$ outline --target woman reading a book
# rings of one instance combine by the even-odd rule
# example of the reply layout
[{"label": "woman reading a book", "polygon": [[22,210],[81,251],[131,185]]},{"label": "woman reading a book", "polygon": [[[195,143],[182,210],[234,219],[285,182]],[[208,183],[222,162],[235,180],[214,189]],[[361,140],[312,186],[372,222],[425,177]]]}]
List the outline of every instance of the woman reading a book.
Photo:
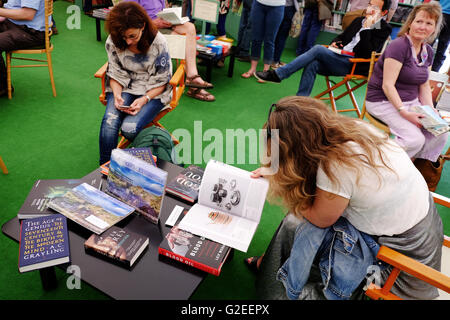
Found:
[{"label": "woman reading a book", "polygon": [[432,2],[416,6],[411,12],[402,28],[399,32],[396,39],[391,42],[374,66],[373,74],[369,82],[366,100],[366,108],[369,113],[387,124],[396,141],[408,154],[411,159],[420,158],[436,162],[447,141],[447,134],[443,134],[436,137],[422,127],[420,120],[423,116],[419,113],[413,111],[413,107],[423,105],[433,106],[431,90],[428,79],[433,59],[433,50],[429,44],[439,32],[442,20],[441,6],[436,2]]},{"label": "woman reading a book", "polygon": [[[264,127],[268,131],[267,152],[271,161],[252,173],[252,177],[257,178],[263,176],[269,180],[269,194],[271,198],[280,200],[289,213],[282,222],[264,255],[245,259],[246,264],[257,273],[257,289],[261,298],[274,299],[352,299],[361,294],[366,275],[371,270],[378,270],[382,280],[386,279],[387,271],[377,264],[376,255],[380,245],[386,245],[416,259],[435,269],[440,269],[443,234],[442,222],[424,180],[403,149],[385,134],[363,121],[342,116],[333,112],[321,101],[307,97],[295,96],[284,98],[270,108],[268,120]],[[431,299],[437,296],[437,290],[433,287],[402,272],[393,292],[403,298]],[[271,150],[276,140],[279,146],[278,150]],[[273,163],[278,163],[278,169],[273,171]]]},{"label": "woman reading a book", "polygon": [[106,94],[107,104],[100,130],[100,165],[110,160],[111,151],[116,147],[119,129],[128,140],[133,140],[136,136],[159,112],[172,98],[171,88],[168,84],[172,74],[172,68],[166,40],[158,31],[142,6],[134,2],[122,2],[113,7],[106,22],[106,27],[109,34],[105,46],[108,56],[108,64],[106,86]]}]

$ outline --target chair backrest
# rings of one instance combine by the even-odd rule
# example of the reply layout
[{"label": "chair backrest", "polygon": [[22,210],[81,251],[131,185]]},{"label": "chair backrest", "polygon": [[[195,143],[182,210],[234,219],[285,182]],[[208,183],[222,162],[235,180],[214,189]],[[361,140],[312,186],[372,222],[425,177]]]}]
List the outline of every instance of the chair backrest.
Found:
[{"label": "chair backrest", "polygon": [[182,35],[181,35],[164,34],[165,37],[168,45],[169,54],[172,59],[185,60],[186,38],[186,36]]}]

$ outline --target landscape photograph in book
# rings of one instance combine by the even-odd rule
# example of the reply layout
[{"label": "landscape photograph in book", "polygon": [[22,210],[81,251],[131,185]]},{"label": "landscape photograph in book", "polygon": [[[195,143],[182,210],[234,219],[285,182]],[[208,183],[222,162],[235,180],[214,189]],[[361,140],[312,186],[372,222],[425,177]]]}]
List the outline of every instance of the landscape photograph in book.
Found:
[{"label": "landscape photograph in book", "polygon": [[120,150],[114,150],[111,159],[110,168],[107,181],[106,191],[110,194],[133,207],[140,213],[153,222],[157,223],[161,207],[165,184],[167,177],[167,173],[155,167]]},{"label": "landscape photograph in book", "polygon": [[50,203],[49,207],[61,213],[70,219],[84,226],[95,233],[99,234],[125,217],[135,210],[133,208],[115,199],[87,184],[84,183],[65,193],[63,197],[54,198]]}]

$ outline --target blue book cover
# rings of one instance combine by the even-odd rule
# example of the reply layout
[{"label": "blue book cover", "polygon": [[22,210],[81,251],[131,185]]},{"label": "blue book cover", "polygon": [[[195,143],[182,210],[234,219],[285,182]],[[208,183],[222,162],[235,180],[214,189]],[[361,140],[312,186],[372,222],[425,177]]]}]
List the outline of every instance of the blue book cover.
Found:
[{"label": "blue book cover", "polygon": [[157,223],[159,218],[167,177],[167,172],[144,161],[120,149],[115,149],[112,152],[109,172],[106,185],[106,192],[111,195],[133,207],[138,212],[153,223]]},{"label": "blue book cover", "polygon": [[47,267],[70,262],[70,256],[69,241],[67,229],[67,220],[63,215],[55,214],[54,215],[22,220],[20,230],[19,260],[18,265],[20,272],[26,272]]}]

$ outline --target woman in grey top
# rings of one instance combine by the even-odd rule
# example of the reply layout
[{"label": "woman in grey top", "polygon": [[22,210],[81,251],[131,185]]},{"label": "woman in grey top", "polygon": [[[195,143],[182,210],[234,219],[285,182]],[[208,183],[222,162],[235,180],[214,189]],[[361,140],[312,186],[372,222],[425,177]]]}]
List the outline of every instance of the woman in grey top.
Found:
[{"label": "woman in grey top", "polygon": [[118,3],[111,11],[106,22],[107,29],[110,34],[106,41],[105,47],[108,55],[108,68],[106,74],[106,93],[107,105],[101,126],[99,142],[100,146],[100,165],[110,160],[111,151],[116,147],[119,129],[128,140],[133,140],[142,128],[152,120],[165,105],[169,103],[172,97],[171,88],[168,84],[172,74],[172,67],[167,45],[164,36],[159,33],[144,9],[139,4],[132,2]]}]

